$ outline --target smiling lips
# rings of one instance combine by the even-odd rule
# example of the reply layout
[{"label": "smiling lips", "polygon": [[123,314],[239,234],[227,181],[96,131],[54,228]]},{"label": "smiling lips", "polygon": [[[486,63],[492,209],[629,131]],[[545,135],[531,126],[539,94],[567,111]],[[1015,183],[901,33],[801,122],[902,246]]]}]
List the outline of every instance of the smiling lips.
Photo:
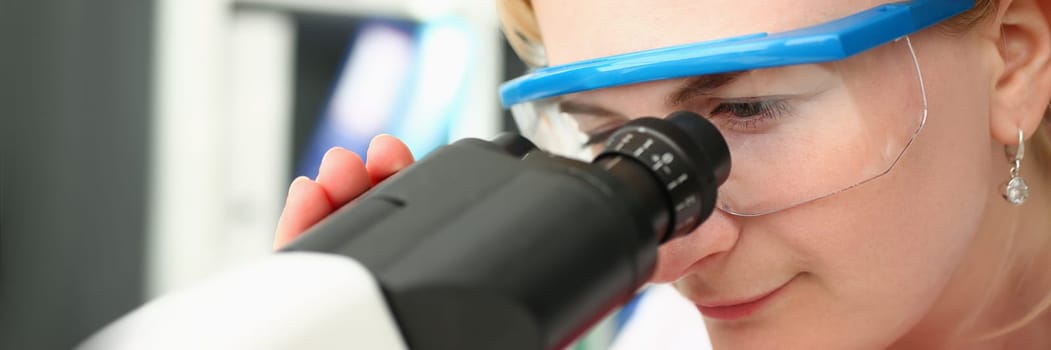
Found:
[{"label": "smiling lips", "polygon": [[792,281],[790,281],[771,291],[761,295],[743,300],[717,303],[713,303],[706,305],[696,304],[699,311],[706,317],[724,320],[738,320],[750,316],[756,312],[768,301],[772,299]]}]

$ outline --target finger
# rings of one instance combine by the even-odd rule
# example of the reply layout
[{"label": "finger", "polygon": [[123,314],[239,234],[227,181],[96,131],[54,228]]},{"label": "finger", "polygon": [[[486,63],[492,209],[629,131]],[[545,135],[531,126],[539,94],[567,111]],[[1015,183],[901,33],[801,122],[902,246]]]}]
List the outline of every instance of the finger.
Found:
[{"label": "finger", "polygon": [[388,134],[382,134],[373,138],[369,146],[367,153],[367,161],[366,166],[373,184],[377,183],[410,165],[414,160],[410,150],[402,141]]},{"label": "finger", "polygon": [[284,208],[277,225],[274,245],[275,249],[284,246],[300,235],[307,229],[332,212],[334,208],[321,185],[305,177],[299,177],[292,182]]},{"label": "finger", "polygon": [[362,160],[357,154],[343,148],[336,147],[329,150],[323,158],[316,181],[324,190],[333,208],[338,208],[365,192],[371,186],[371,178]]}]

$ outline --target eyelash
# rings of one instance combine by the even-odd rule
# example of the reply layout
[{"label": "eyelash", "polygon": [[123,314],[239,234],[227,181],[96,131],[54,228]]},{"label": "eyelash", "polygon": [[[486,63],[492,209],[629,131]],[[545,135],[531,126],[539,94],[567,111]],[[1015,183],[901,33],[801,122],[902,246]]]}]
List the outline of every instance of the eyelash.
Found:
[{"label": "eyelash", "polygon": [[790,106],[785,100],[779,99],[775,99],[755,98],[722,102],[709,113],[708,117],[712,119],[719,118],[728,130],[743,131],[743,132],[754,131],[760,129],[764,123],[779,119],[790,112]]},{"label": "eyelash", "polygon": [[[724,100],[706,115],[710,119],[718,118],[724,125],[724,129],[747,132],[758,130],[764,123],[776,120],[790,112],[790,105],[784,99],[756,98],[747,98],[734,100]],[[623,124],[616,123],[587,133],[587,139],[581,147],[589,147],[603,142]]]}]

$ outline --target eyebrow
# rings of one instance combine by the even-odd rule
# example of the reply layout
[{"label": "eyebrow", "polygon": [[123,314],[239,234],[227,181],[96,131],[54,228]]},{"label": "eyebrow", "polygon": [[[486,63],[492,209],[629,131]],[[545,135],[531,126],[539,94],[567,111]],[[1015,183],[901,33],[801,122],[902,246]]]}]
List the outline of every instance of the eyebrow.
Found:
[{"label": "eyebrow", "polygon": [[685,81],[679,89],[668,97],[667,103],[672,106],[677,106],[697,96],[709,95],[712,91],[727,85],[748,71],[740,71],[738,72],[732,72],[706,75],[689,78]]},{"label": "eyebrow", "polygon": [[[697,96],[705,95],[732,82],[748,71],[740,71],[738,72],[722,73],[698,76],[689,78],[674,92],[667,97],[667,103],[672,106],[677,106]],[[571,114],[582,114],[600,117],[626,117],[619,113],[612,111],[601,106],[579,101],[565,100],[559,102],[560,111]]]},{"label": "eyebrow", "polygon": [[559,102],[560,110],[565,113],[574,114],[582,114],[600,117],[624,117],[623,115],[600,106],[584,102],[564,100]]}]

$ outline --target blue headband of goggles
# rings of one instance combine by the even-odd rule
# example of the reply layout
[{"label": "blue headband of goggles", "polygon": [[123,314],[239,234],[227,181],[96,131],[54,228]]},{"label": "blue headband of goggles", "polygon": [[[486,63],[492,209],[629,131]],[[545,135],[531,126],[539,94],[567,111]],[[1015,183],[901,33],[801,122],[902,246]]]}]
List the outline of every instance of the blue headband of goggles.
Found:
[{"label": "blue headband of goggles", "polygon": [[503,84],[500,88],[501,103],[506,108],[519,103],[588,90],[659,80],[800,64],[817,63],[840,60],[921,30],[966,11],[974,6],[974,0],[914,0],[881,5],[846,17],[817,25],[775,34],[759,33],[617,55],[539,69]]}]

